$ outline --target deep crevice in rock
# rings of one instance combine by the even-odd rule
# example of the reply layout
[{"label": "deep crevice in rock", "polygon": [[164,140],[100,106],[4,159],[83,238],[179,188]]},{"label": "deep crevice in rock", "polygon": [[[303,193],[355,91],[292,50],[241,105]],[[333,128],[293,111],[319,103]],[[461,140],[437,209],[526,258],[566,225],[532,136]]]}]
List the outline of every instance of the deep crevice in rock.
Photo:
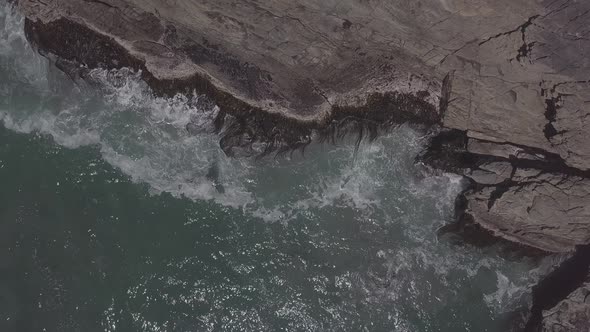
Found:
[{"label": "deep crevice in rock", "polygon": [[556,121],[557,111],[560,108],[559,104],[561,101],[561,94],[556,97],[552,97],[545,100],[546,104],[546,110],[544,114],[548,122],[545,126],[544,130],[544,134],[549,143],[553,137],[561,134],[556,129],[553,124]]},{"label": "deep crevice in rock", "polygon": [[484,40],[479,43],[480,46],[483,45],[491,40],[504,36],[510,35],[517,32],[521,32],[524,42],[525,38],[526,29],[533,24],[534,20],[535,20],[541,16],[539,15],[535,15],[530,17],[529,17],[527,21],[521,25],[516,28],[512,30],[500,33],[499,33]]},{"label": "deep crevice in rock", "polygon": [[509,191],[510,187],[512,187],[515,183],[513,180],[515,174],[517,170],[517,168],[513,166],[512,169],[510,176],[507,179],[500,183],[495,185],[493,185],[497,187],[492,192],[490,196],[490,198],[488,202],[488,211],[492,209],[498,199],[500,199],[505,193]]},{"label": "deep crevice in rock", "polygon": [[543,311],[553,308],[561,301],[582,285],[588,278],[590,271],[590,245],[578,247],[576,251],[572,257],[561,264],[558,268],[548,275],[535,286],[533,288],[533,301],[531,311],[531,315],[524,330],[526,332],[535,332],[540,331],[542,327]]}]

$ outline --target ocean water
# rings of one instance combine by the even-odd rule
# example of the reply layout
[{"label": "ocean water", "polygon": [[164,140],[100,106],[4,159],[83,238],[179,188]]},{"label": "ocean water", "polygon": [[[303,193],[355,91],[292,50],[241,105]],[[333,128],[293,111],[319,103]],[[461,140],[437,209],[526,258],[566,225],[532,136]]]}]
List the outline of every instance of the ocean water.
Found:
[{"label": "ocean water", "polygon": [[[506,331],[529,301],[530,288],[551,262],[501,258],[498,247],[478,248],[436,236],[437,229],[452,221],[454,200],[464,185],[456,175],[428,173],[413,162],[426,140],[421,134],[403,125],[371,143],[363,143],[355,154],[354,139],[334,145],[313,144],[302,157],[299,153],[287,158],[228,158],[220,149],[210,121],[219,109],[200,96],[178,96],[169,99],[155,98],[136,72],[127,71],[90,70],[84,79],[72,80],[28,46],[23,33],[23,18],[0,1],[0,331],[478,331]],[[185,128],[189,122],[201,131],[190,135]]]}]

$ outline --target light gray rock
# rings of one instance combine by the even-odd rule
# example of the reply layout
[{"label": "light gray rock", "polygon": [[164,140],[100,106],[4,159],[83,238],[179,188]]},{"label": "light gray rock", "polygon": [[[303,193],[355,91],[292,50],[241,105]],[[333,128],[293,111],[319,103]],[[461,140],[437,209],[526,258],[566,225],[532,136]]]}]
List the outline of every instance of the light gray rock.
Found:
[{"label": "light gray rock", "polygon": [[[589,169],[588,165],[590,161],[589,155],[590,147],[588,140],[590,137],[590,77],[585,81],[556,83],[545,93],[551,98],[546,102],[552,105],[555,104],[555,108],[548,107],[546,116],[548,120],[546,127],[546,132],[549,141],[557,153],[571,166],[581,169]],[[578,41],[586,44],[590,44],[590,37],[584,41]],[[584,63],[588,63],[588,54]],[[590,64],[586,64],[587,68]]]},{"label": "light gray rock", "polygon": [[510,178],[514,168],[509,162],[503,161],[499,161],[497,162],[492,162],[480,165],[478,169],[474,170],[467,174],[467,176],[479,184],[486,185],[497,185],[505,181]]},{"label": "light gray rock", "polygon": [[551,309],[543,312],[542,325],[542,331],[547,332],[586,332],[590,331],[590,282],[587,282],[568,296],[567,298],[561,301],[558,305]]},{"label": "light gray rock", "polygon": [[[404,6],[408,10],[416,10],[416,6],[404,3],[389,5],[385,1],[373,4],[360,1],[192,1],[109,0],[99,1],[69,0],[20,0],[20,6],[29,18],[47,23],[63,18],[80,23],[101,34],[112,37],[130,53],[146,62],[147,69],[159,79],[186,78],[198,73],[206,77],[212,84],[255,107],[301,119],[319,119],[332,110],[332,104],[344,106],[363,105],[371,93],[429,91],[426,98],[433,104],[437,104],[442,77],[426,77],[430,69],[401,46],[410,38],[403,39],[405,29],[417,30],[419,22],[407,21],[399,7]],[[411,48],[425,49],[424,45],[406,45]]]},{"label": "light gray rock", "polygon": [[[512,169],[509,164],[497,167],[488,174],[494,174],[483,177],[477,173],[471,177],[483,185],[492,184],[479,189],[471,190],[465,194],[468,202],[465,211],[478,224],[500,237],[548,252],[556,253],[573,251],[576,245],[590,244],[590,179],[560,174],[544,173],[534,169]],[[508,168],[514,173],[509,175]]]}]

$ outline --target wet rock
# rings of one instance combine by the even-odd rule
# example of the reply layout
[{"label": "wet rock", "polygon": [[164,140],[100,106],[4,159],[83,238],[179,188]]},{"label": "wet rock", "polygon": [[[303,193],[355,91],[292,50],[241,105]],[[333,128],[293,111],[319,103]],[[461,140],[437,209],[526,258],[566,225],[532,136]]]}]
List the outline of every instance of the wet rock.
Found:
[{"label": "wet rock", "polygon": [[475,170],[470,176],[484,186],[464,193],[468,203],[464,211],[475,222],[496,235],[512,241],[553,253],[573,251],[576,245],[590,244],[590,179],[555,173],[543,173],[539,170],[514,168],[508,163],[485,164],[489,171]]},{"label": "wet rock", "polygon": [[[576,245],[590,244],[590,176],[589,172],[567,166],[562,159],[557,156],[539,150],[510,145],[478,142],[479,154],[470,149],[467,136],[463,134],[464,139],[456,138],[449,141],[448,136],[436,136],[430,150],[418,158],[431,165],[462,174],[470,180],[470,186],[460,195],[462,204],[456,205],[460,224],[474,224],[497,237],[549,253],[565,253],[573,251]],[[485,155],[482,151],[490,152]]]}]

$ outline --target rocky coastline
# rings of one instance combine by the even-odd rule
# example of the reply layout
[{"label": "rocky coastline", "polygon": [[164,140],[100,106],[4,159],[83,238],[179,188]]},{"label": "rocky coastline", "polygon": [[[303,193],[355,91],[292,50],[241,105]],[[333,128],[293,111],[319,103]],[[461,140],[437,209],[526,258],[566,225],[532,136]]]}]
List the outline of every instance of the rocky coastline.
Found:
[{"label": "rocky coastline", "polygon": [[[348,134],[357,135],[358,141],[375,139],[382,132],[403,123],[436,132],[418,161],[437,169],[464,175],[471,183],[458,199],[457,228],[469,228],[544,254],[569,254],[573,255],[534,289],[532,310],[527,331],[580,331],[590,328],[590,252],[590,145],[586,144],[590,133],[590,34],[590,3],[570,0],[496,0],[368,1],[349,0],[337,2],[310,0],[235,3],[230,1],[50,0],[20,0],[15,4],[26,16],[25,32],[30,42],[72,78],[80,79],[88,68],[134,68],[158,95],[195,92],[210,97],[221,109],[215,121],[221,148],[230,156],[239,148],[261,156],[304,149],[313,139],[332,142]],[[255,151],[255,143],[264,147]]]}]

